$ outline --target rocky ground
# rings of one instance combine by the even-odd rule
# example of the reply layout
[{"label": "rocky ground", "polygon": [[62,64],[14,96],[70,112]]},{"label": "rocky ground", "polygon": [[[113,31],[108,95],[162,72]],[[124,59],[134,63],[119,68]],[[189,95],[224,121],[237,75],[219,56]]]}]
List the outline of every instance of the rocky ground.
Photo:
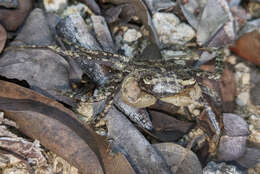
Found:
[{"label": "rocky ground", "polygon": [[[169,0],[157,1],[135,0],[131,1],[111,0],[94,1],[90,0],[42,0],[35,1],[29,0],[0,0],[0,141],[0,173],[6,174],[49,173],[75,174],[80,173],[115,173],[170,173],[239,174],[245,173],[256,174],[260,173],[260,51],[260,2],[256,0],[243,1],[237,0],[203,0],[173,1]],[[182,103],[187,96],[182,94],[172,106],[155,103],[145,107],[130,107],[124,103],[123,107],[129,107],[129,113],[148,113],[154,130],[147,130],[134,120],[131,121],[126,117],[127,113],[118,110],[120,104],[109,111],[107,116],[102,117],[98,115],[104,107],[104,102],[96,102],[78,105],[79,100],[83,104],[90,95],[95,95],[95,88],[107,79],[108,69],[97,63],[83,63],[79,57],[73,61],[54,51],[46,49],[47,46],[58,44],[62,47],[60,37],[86,49],[116,53],[141,60],[145,57],[150,60],[161,59],[174,62],[178,65],[183,65],[187,62],[208,71],[217,68],[216,52],[209,52],[201,49],[207,47],[216,47],[218,51],[223,47],[223,63],[224,69],[220,80],[203,79],[203,84],[217,92],[221,99],[221,105],[213,109],[221,129],[219,143],[214,143],[213,138],[216,134],[208,120],[204,118],[206,110],[195,108],[195,101],[187,106]],[[37,45],[43,47],[38,49],[14,50],[12,46]],[[134,94],[141,89],[133,82],[128,89]],[[189,56],[194,54],[186,52],[186,46],[201,53],[197,56]],[[71,93],[64,95],[65,91],[76,91],[79,87],[80,94]],[[83,88],[76,83],[76,88],[74,83],[79,81]],[[71,49],[75,48],[65,45]]]}]

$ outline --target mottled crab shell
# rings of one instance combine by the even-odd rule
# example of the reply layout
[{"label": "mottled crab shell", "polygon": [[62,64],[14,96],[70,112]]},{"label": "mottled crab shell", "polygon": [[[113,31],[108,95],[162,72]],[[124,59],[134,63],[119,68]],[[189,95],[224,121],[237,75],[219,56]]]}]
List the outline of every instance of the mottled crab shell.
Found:
[{"label": "mottled crab shell", "polygon": [[125,79],[122,85],[121,94],[122,92],[122,100],[126,103],[134,107],[139,108],[145,108],[154,104],[155,104],[156,100],[158,100],[154,96],[143,91],[139,88],[137,80],[132,76],[130,76]]},{"label": "mottled crab shell", "polygon": [[194,78],[186,79],[185,80],[179,77],[178,76],[178,75],[173,72],[158,73],[152,72],[148,72],[143,74],[140,78],[139,83],[142,89],[150,93],[159,98],[171,96],[177,94],[181,92],[185,89],[194,85],[196,82]]},{"label": "mottled crab shell", "polygon": [[176,94],[171,96],[165,97],[159,99],[165,102],[173,104],[177,106],[188,106],[192,104],[195,104],[199,106],[201,105],[198,101],[201,96],[202,98],[202,92],[199,86],[197,84],[192,87],[184,89],[183,91],[178,94]]}]

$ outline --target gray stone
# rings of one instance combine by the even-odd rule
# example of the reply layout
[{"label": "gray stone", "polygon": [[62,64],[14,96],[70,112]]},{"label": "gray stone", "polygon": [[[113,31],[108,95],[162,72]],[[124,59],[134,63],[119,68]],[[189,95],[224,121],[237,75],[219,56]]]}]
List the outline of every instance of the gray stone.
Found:
[{"label": "gray stone", "polygon": [[225,134],[229,135],[227,136],[233,136],[231,137],[238,136],[248,136],[250,134],[249,129],[249,127],[246,121],[241,117],[237,115],[230,113],[224,113],[223,115],[223,119]]},{"label": "gray stone", "polygon": [[[48,19],[45,16],[43,10],[36,8],[31,12],[24,25],[21,31],[15,40],[20,41],[22,41],[27,44],[32,45],[42,45],[40,46],[47,45],[52,45],[54,42],[53,35],[52,37],[52,32],[49,27]],[[55,16],[49,15],[48,18],[54,17]]]},{"label": "gray stone", "polygon": [[219,143],[219,146],[217,154],[218,160],[223,161],[231,161],[237,159],[242,156],[245,152],[246,148],[246,141],[247,137],[246,136],[232,137],[226,136],[222,136]]}]

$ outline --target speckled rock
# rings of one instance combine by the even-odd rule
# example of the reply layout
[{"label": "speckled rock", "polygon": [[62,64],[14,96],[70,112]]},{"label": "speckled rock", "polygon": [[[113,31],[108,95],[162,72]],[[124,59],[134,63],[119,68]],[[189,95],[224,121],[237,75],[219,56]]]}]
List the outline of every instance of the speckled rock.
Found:
[{"label": "speckled rock", "polygon": [[102,50],[99,44],[93,35],[91,34],[90,29],[83,19],[79,14],[74,14],[76,15],[71,15],[59,21],[59,22],[56,27],[58,35],[59,35],[70,41],[74,43],[76,43],[85,48],[89,49],[98,50]]},{"label": "speckled rock", "polygon": [[216,163],[212,161],[207,164],[207,165],[203,170],[203,174],[243,174],[243,172],[238,170],[236,167],[237,166],[229,165],[228,165],[222,162],[223,163]]},{"label": "speckled rock", "polygon": [[153,22],[155,27],[157,31],[161,42],[165,44],[183,44],[189,41],[194,37],[195,37],[195,33],[193,29],[188,25],[185,23],[180,23],[180,20],[174,14],[168,13],[155,13],[153,16]]}]

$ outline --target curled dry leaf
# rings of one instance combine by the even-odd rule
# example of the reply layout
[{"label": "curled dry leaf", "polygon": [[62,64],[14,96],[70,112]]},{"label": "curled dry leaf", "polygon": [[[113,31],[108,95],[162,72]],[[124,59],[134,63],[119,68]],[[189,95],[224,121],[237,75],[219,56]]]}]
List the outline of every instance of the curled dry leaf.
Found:
[{"label": "curled dry leaf", "polygon": [[[25,106],[19,109],[24,111],[9,111],[7,116],[14,118],[14,119],[22,132],[31,137],[40,140],[41,144],[57,154],[76,167],[85,174],[87,170],[90,173],[101,173],[102,170],[93,151],[98,155],[99,160],[102,158],[105,170],[109,174],[117,173],[134,174],[134,171],[129,163],[126,159],[123,154],[119,153],[114,156],[109,153],[109,146],[105,142],[105,138],[100,137],[93,133],[90,128],[85,124],[83,129],[82,126],[77,119],[76,115],[71,111],[63,107],[63,105],[53,100],[43,96],[35,92],[8,82],[0,81],[0,96],[6,99],[24,99],[25,102],[18,102],[17,100],[13,100],[12,105],[15,107],[19,105],[23,105]],[[47,112],[50,116],[37,113],[39,111],[33,112],[27,111],[26,108],[29,110],[34,106],[28,107],[25,104],[26,102],[34,105],[47,107],[44,112]],[[60,122],[54,118],[55,113],[61,119]],[[52,120],[50,115],[54,116]],[[65,122],[69,123],[71,125],[67,125]],[[58,114],[63,111],[62,115]],[[89,168],[92,164],[93,168]],[[0,98],[0,103],[3,102]],[[52,108],[50,111],[48,107]]]},{"label": "curled dry leaf", "polygon": [[244,35],[237,40],[235,44],[230,48],[231,50],[232,51],[241,57],[259,66],[260,66],[260,32],[259,30],[255,30],[251,32]]},{"label": "curled dry leaf", "polygon": [[19,8],[15,9],[9,9],[1,8],[0,11],[0,21],[6,29],[6,30],[11,31],[15,31],[24,21],[24,20],[28,14],[31,10],[32,9],[33,1],[31,0],[19,0]]},{"label": "curled dry leaf", "polygon": [[1,86],[0,93],[0,110],[4,111],[7,118],[14,120],[20,128],[18,129],[31,138],[38,139],[42,145],[54,152],[85,173],[103,173],[103,171],[96,153],[98,153],[93,133],[87,126],[84,126],[78,121],[73,113],[55,101],[41,95],[28,89],[12,84],[8,82],[0,81]]},{"label": "curled dry leaf", "polygon": [[5,45],[7,37],[7,35],[6,31],[2,25],[0,23],[0,53],[1,53]]}]

